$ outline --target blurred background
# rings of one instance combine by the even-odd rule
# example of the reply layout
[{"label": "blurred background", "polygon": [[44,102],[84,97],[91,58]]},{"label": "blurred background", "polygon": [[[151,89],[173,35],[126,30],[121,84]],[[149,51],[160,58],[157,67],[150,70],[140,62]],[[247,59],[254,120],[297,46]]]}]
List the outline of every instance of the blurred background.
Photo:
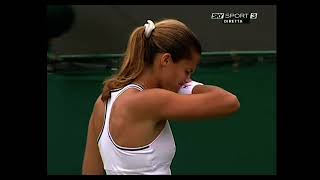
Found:
[{"label": "blurred background", "polygon": [[[146,23],[147,18],[157,21],[167,18],[177,19],[185,23],[198,37],[203,47],[203,51],[200,64],[192,79],[208,84],[219,86],[237,95],[241,104],[240,110],[234,115],[229,117],[188,123],[171,121],[171,127],[175,138],[177,149],[172,164],[172,174],[252,175],[276,175],[276,66],[277,60],[276,49],[276,6],[270,5],[141,5],[82,5],[60,6],[47,5],[47,27],[48,31],[47,62],[47,164],[48,174],[81,174],[81,169],[86,139],[88,123],[95,100],[101,92],[103,80],[117,71],[129,37],[133,29]],[[212,19],[212,13],[257,13],[257,19],[251,19],[249,23],[239,24],[226,24],[220,19]]]}]

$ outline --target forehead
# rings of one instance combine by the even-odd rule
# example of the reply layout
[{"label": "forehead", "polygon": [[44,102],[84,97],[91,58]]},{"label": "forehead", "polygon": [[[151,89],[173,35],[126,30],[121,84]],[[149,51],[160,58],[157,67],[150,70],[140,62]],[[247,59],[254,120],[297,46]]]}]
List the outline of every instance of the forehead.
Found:
[{"label": "forehead", "polygon": [[192,53],[192,58],[190,59],[184,59],[179,62],[181,65],[195,67],[200,63],[200,57],[201,57],[199,53]]}]

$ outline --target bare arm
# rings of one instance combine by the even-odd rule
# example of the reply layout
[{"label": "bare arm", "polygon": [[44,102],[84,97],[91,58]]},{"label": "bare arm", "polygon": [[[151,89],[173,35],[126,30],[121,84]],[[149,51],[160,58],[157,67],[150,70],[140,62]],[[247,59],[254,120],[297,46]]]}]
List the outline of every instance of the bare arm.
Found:
[{"label": "bare arm", "polygon": [[240,104],[236,96],[227,91],[217,87],[211,86],[207,86],[199,85],[194,88],[192,95],[183,95],[177,94],[173,92],[161,89],[151,89],[145,90],[132,97],[132,107],[130,107],[131,110],[137,113],[149,114],[150,118],[162,119],[179,120],[183,121],[187,120],[191,120],[213,118],[225,116],[229,115],[235,112],[240,108]]},{"label": "bare arm", "polygon": [[86,145],[83,162],[82,169],[82,174],[85,175],[104,175],[105,173],[103,166],[103,164],[99,151],[97,141],[101,128],[102,129],[104,117],[104,104],[101,99],[101,95],[97,100],[94,107],[89,123],[88,128],[87,138]]},{"label": "bare arm", "polygon": [[192,91],[192,94],[197,94],[206,93],[212,91],[210,92],[221,91],[225,91],[227,94],[228,92],[219,87],[210,85],[198,85],[194,87]]}]

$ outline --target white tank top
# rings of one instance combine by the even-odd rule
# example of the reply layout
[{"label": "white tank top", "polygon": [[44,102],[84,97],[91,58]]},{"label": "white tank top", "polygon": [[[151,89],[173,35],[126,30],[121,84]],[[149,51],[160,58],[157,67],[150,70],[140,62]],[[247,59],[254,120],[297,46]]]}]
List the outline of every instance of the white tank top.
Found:
[{"label": "white tank top", "polygon": [[106,106],[106,111],[103,129],[100,134],[98,138],[98,145],[99,149],[106,173],[108,175],[120,174],[124,175],[127,174],[134,175],[132,174],[140,175],[138,174],[151,175],[171,175],[171,170],[170,168],[172,160],[175,154],[176,148],[174,139],[168,120],[163,129],[160,133],[151,143],[141,147],[132,148],[124,147],[117,145],[113,140],[111,135],[109,131],[109,122],[112,106],[116,99],[125,91],[130,88],[134,88],[141,91],[144,89],[138,85],[134,84],[130,84],[121,89],[118,89],[111,91],[111,95]]}]

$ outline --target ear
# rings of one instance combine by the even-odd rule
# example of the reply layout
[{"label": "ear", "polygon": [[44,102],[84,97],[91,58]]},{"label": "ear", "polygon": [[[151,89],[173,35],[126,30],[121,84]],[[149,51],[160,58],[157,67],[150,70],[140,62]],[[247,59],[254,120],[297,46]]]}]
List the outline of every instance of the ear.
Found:
[{"label": "ear", "polygon": [[165,66],[169,64],[170,62],[171,60],[172,62],[171,55],[170,53],[165,53],[161,56],[160,60],[160,64],[161,66]]}]

